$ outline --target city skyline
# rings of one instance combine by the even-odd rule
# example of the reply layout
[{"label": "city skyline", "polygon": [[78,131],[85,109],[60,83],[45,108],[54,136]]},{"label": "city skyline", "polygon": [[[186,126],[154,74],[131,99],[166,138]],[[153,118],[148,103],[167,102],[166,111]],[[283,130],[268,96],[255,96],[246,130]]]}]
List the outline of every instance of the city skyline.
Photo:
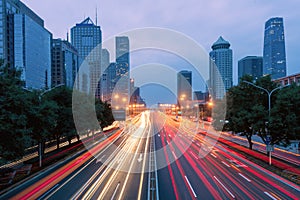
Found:
[{"label": "city skyline", "polygon": [[[46,0],[42,4],[36,0],[26,0],[22,1],[39,14],[45,20],[45,25],[53,34],[55,39],[58,37],[65,38],[69,30],[75,22],[80,21],[85,17],[89,16],[100,25],[103,31],[103,40],[130,29],[153,26],[169,28],[183,33],[191,37],[204,47],[208,53],[210,49],[210,44],[214,42],[216,38],[222,35],[230,41],[234,50],[233,65],[233,78],[234,84],[237,84],[237,64],[240,59],[248,55],[255,55],[262,56],[263,52],[263,44],[264,24],[269,18],[279,16],[284,18],[286,41],[287,69],[287,75],[298,73],[297,46],[297,21],[300,16],[293,8],[299,6],[299,2],[291,0],[289,3],[283,2],[259,2],[254,0],[250,0],[241,2],[225,1],[220,2],[212,1],[208,2],[204,1],[173,2],[171,5],[168,1],[161,1],[154,8],[150,1],[144,1],[139,3],[133,4],[126,2],[111,2],[91,1],[88,5],[84,5],[67,1],[59,2],[60,7],[56,7],[58,2]],[[57,10],[55,17],[51,11],[52,8]],[[98,10],[98,20],[95,20],[96,12],[96,6]],[[127,19],[125,23],[120,23],[119,19]],[[253,10],[255,10],[255,20],[253,20]],[[65,7],[68,7],[68,12],[65,12]],[[133,9],[138,12],[132,12]],[[81,10],[80,14],[77,10]],[[177,8],[180,8],[180,13]]]}]

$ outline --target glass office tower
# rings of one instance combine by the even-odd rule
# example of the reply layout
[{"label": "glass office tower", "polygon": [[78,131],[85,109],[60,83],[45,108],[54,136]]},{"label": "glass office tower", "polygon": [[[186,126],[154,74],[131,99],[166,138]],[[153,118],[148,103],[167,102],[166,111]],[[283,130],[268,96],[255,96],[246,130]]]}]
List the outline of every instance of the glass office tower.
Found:
[{"label": "glass office tower", "polygon": [[122,97],[126,99],[126,101],[129,101],[130,89],[130,64],[129,43],[129,38],[126,36],[119,36],[117,37],[116,38],[116,86],[115,90],[116,89],[115,93],[119,93]]},{"label": "glass office tower", "polygon": [[[76,24],[76,26],[72,27],[71,32],[71,42],[74,47],[78,50],[79,58],[79,67],[83,64],[88,66],[89,72],[84,79],[84,84],[89,82],[88,86],[81,86],[86,89],[88,87],[89,93],[93,93],[99,99],[101,95],[101,89],[100,85],[101,81],[101,53],[102,45],[101,47],[102,37],[102,33],[100,27],[94,24],[92,20],[89,17],[80,23]],[[83,78],[80,79],[83,81]],[[83,84],[83,82],[80,83]]]},{"label": "glass office tower", "polygon": [[15,14],[14,17],[14,66],[22,70],[22,77],[25,81],[25,87],[38,89],[43,88],[47,88],[51,87],[51,44],[52,34],[43,27],[38,24],[28,16],[24,14]]},{"label": "glass office tower", "polygon": [[[52,43],[52,87],[62,84],[63,84],[70,88],[73,88],[78,70],[78,53],[76,49],[67,41],[66,41],[59,39],[54,39]],[[76,85],[76,88],[78,88],[78,85]]]},{"label": "glass office tower", "polygon": [[263,75],[265,75],[270,74],[273,80],[274,79],[281,78],[286,76],[286,61],[285,44],[284,27],[283,22],[283,18],[279,17],[275,17],[268,20],[265,24],[264,38],[263,59]]},{"label": "glass office tower", "polygon": [[22,78],[25,83],[25,87],[37,89],[47,88],[51,86],[51,42],[52,34],[44,28],[44,21],[29,8],[19,0],[0,0],[0,59],[3,59],[5,63],[11,68],[16,67],[22,70]]},{"label": "glass office tower", "polygon": [[263,58],[260,56],[247,56],[238,61],[238,82],[240,82],[240,78],[247,74],[247,75],[251,75],[253,78],[255,80],[261,77],[262,76],[263,66]]}]

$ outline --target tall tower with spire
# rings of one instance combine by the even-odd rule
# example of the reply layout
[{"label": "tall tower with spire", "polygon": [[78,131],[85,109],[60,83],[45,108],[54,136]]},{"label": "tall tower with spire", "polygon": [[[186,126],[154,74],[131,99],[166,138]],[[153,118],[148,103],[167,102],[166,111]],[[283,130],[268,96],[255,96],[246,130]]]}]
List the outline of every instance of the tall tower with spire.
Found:
[{"label": "tall tower with spire", "polygon": [[[78,50],[79,58],[79,65],[88,65],[89,73],[84,75],[89,78],[87,79],[89,83],[85,80],[84,84],[89,84],[81,87],[82,88],[88,88],[86,92],[95,94],[95,96],[100,98],[101,90],[100,84],[101,68],[101,64],[102,34],[100,26],[94,24],[92,20],[88,17],[80,23],[77,23],[76,26],[71,28],[71,42],[74,47]],[[79,79],[84,80],[80,76]]]},{"label": "tall tower with spire", "polygon": [[233,83],[233,72],[232,51],[230,48],[230,44],[228,41],[224,40],[222,36],[220,36],[216,42],[212,45],[212,51],[209,53],[210,57],[210,92],[214,100],[215,99],[221,99],[225,96],[226,90],[227,90],[232,87]]}]

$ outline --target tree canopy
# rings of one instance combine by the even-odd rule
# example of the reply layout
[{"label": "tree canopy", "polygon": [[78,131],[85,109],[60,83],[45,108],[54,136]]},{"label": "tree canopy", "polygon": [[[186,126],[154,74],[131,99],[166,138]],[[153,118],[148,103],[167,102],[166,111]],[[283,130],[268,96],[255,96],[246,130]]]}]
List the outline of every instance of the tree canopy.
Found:
[{"label": "tree canopy", "polygon": [[[77,106],[72,104],[72,90],[64,86],[48,89],[50,90],[33,90],[24,88],[24,83],[21,79],[21,72],[14,68],[9,68],[0,61],[0,138],[0,164],[4,162],[22,157],[25,153],[26,148],[38,144],[42,144],[42,154],[44,151],[45,143],[54,139],[57,141],[57,147],[59,147],[59,142],[61,138],[67,138],[69,142],[76,136],[79,140],[78,131],[88,132],[98,127],[90,127],[88,119],[86,122],[85,130],[76,129],[73,118],[72,106]],[[82,102],[88,104],[85,108],[89,109],[91,102],[95,102],[94,106],[97,119],[99,124],[102,128],[109,125],[114,121],[109,103],[104,103],[98,99],[94,101]],[[96,97],[85,94],[81,94],[89,97],[90,100]],[[83,109],[79,114],[90,113]]]},{"label": "tree canopy", "polygon": [[[249,148],[252,149],[252,138],[253,134],[258,134],[266,144],[266,136],[271,134],[271,144],[288,144],[290,140],[300,139],[300,104],[300,87],[295,84],[286,87],[275,89],[280,86],[271,80],[271,76],[264,76],[255,81],[254,81],[251,76],[243,76],[239,84],[229,89],[226,95],[226,120],[228,123],[224,125],[225,130],[229,130],[242,135],[246,136],[249,144]],[[268,93],[265,91],[254,86],[260,87],[270,92],[274,90],[271,96],[271,106],[270,115],[269,117]],[[216,122],[212,123],[216,128],[220,129]],[[219,113],[224,111],[215,111]]]}]

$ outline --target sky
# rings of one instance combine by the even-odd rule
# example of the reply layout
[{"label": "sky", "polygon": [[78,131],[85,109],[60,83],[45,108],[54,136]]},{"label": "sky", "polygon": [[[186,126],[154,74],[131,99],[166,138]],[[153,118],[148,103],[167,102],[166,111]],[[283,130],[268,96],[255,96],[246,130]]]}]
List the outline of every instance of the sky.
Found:
[{"label": "sky", "polygon": [[263,44],[264,24],[269,18],[279,16],[284,18],[287,64],[287,75],[300,73],[299,55],[300,35],[300,11],[296,8],[300,8],[300,0],[294,0],[187,0],[183,1],[177,0],[142,0],[138,1],[134,0],[23,0],[24,3],[38,14],[45,22],[45,27],[52,33],[54,38],[66,38],[67,32],[77,23],[81,22],[86,17],[90,16],[95,23],[96,21],[96,7],[97,9],[97,22],[101,27],[104,40],[132,29],[147,27],[155,27],[166,28],[180,32],[191,38],[204,48],[208,55],[211,50],[211,46],[221,35],[226,40],[230,42],[233,53],[233,80],[235,85],[237,82],[237,64],[238,60],[248,55],[258,55],[262,56]]}]

